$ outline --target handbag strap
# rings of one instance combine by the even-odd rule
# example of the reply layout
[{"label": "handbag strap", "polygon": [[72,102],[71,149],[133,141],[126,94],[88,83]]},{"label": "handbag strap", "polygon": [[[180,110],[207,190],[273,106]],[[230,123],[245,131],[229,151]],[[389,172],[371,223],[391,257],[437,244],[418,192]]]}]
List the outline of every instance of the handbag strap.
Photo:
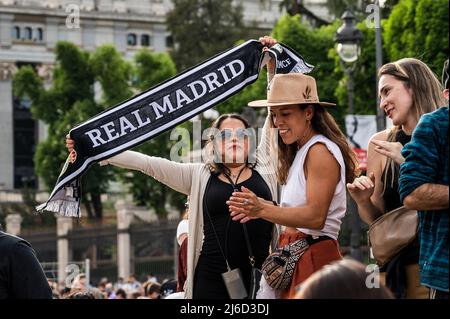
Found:
[{"label": "handbag strap", "polygon": [[246,243],[249,254],[249,258],[251,266],[254,267],[255,267],[255,257],[252,251],[251,244],[249,238],[248,232],[245,223],[242,224],[243,227]]},{"label": "handbag strap", "polygon": [[[249,254],[249,258],[251,266],[254,267],[255,263],[255,258],[252,250],[250,241],[246,225],[245,223],[242,223],[244,234],[245,239],[247,247]],[[239,191],[236,185],[242,171],[241,169],[241,171],[238,175],[236,181],[236,183],[233,182],[231,178],[228,174],[224,174],[224,175],[229,181],[233,188],[233,191]]]},{"label": "handbag strap", "polygon": [[[203,204],[204,210],[208,217],[215,236],[221,253],[225,261],[227,268],[228,271],[231,271],[228,261],[225,255],[221,245],[220,246],[220,241],[217,234],[211,217],[208,210],[206,200],[206,196],[204,196],[203,199]],[[206,194],[210,184],[210,179],[206,187],[205,194]]]},{"label": "handbag strap", "polygon": [[[227,269],[228,271],[232,271],[230,266],[227,258],[226,257],[217,234],[211,217],[209,213],[206,201],[206,196],[204,196],[203,199],[203,206],[206,213],[210,221],[212,229],[218,244],[221,253],[226,263]],[[235,186],[235,185],[231,179],[227,174],[224,174],[230,181],[233,187],[233,191],[238,191]],[[239,173],[236,180],[237,182],[241,174],[246,167],[244,167]],[[210,184],[210,180],[209,180],[205,191],[205,195],[208,189]]]}]

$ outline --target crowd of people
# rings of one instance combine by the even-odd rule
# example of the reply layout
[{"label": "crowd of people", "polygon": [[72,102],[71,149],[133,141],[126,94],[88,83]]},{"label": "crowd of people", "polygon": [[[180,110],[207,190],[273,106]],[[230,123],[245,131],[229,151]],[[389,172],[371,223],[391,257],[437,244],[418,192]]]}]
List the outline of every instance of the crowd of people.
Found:
[{"label": "crowd of people", "polygon": [[127,280],[120,278],[114,283],[104,276],[95,286],[87,282],[85,273],[81,273],[76,276],[70,286],[60,285],[55,281],[49,279],[48,283],[51,288],[53,299],[165,299],[170,295],[174,295],[176,292],[177,281],[173,279],[165,279],[160,282],[153,274],[148,274],[145,280],[139,281],[134,274],[130,275]]}]

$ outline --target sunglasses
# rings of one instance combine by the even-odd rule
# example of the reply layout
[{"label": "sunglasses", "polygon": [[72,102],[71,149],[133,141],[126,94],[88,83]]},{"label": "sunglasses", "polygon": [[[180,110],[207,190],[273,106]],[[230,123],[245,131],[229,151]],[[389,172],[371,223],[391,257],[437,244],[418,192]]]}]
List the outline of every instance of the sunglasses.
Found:
[{"label": "sunglasses", "polygon": [[237,139],[240,140],[247,138],[249,135],[249,133],[247,129],[244,129],[240,128],[235,130],[229,129],[222,130],[220,133],[220,136],[222,140],[229,140],[234,136],[236,136]]}]

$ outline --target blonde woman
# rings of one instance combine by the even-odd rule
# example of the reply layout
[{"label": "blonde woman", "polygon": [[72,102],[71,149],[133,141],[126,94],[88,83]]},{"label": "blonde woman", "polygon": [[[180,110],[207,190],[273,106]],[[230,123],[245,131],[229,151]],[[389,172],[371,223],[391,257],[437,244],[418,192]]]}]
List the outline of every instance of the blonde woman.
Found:
[{"label": "blonde woman", "polygon": [[[427,65],[419,60],[411,58],[406,58],[395,62],[386,64],[379,70],[379,93],[381,100],[380,107],[393,122],[393,128],[376,133],[371,139],[369,145],[367,167],[368,176],[360,176],[347,185],[350,194],[357,204],[361,219],[369,225],[380,216],[402,206],[398,190],[399,167],[404,161],[401,152],[403,146],[410,141],[412,133],[422,115],[433,111],[443,103],[439,81]],[[389,263],[381,269],[386,272],[386,284],[394,293],[397,298],[427,298],[428,294],[427,289],[419,284],[418,261],[418,243],[414,242],[411,246],[406,249]]]}]

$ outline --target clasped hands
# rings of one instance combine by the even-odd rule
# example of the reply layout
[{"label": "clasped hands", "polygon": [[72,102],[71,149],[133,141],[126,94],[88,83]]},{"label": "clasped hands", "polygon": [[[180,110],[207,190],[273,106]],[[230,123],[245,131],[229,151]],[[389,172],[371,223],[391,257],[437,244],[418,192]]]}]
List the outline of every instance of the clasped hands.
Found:
[{"label": "clasped hands", "polygon": [[242,185],[241,192],[233,192],[231,197],[226,203],[229,207],[230,214],[233,221],[239,221],[242,223],[248,222],[247,221],[261,217],[261,214],[264,209],[264,205],[268,204],[272,205],[272,202],[263,199],[258,197],[250,190]]}]

